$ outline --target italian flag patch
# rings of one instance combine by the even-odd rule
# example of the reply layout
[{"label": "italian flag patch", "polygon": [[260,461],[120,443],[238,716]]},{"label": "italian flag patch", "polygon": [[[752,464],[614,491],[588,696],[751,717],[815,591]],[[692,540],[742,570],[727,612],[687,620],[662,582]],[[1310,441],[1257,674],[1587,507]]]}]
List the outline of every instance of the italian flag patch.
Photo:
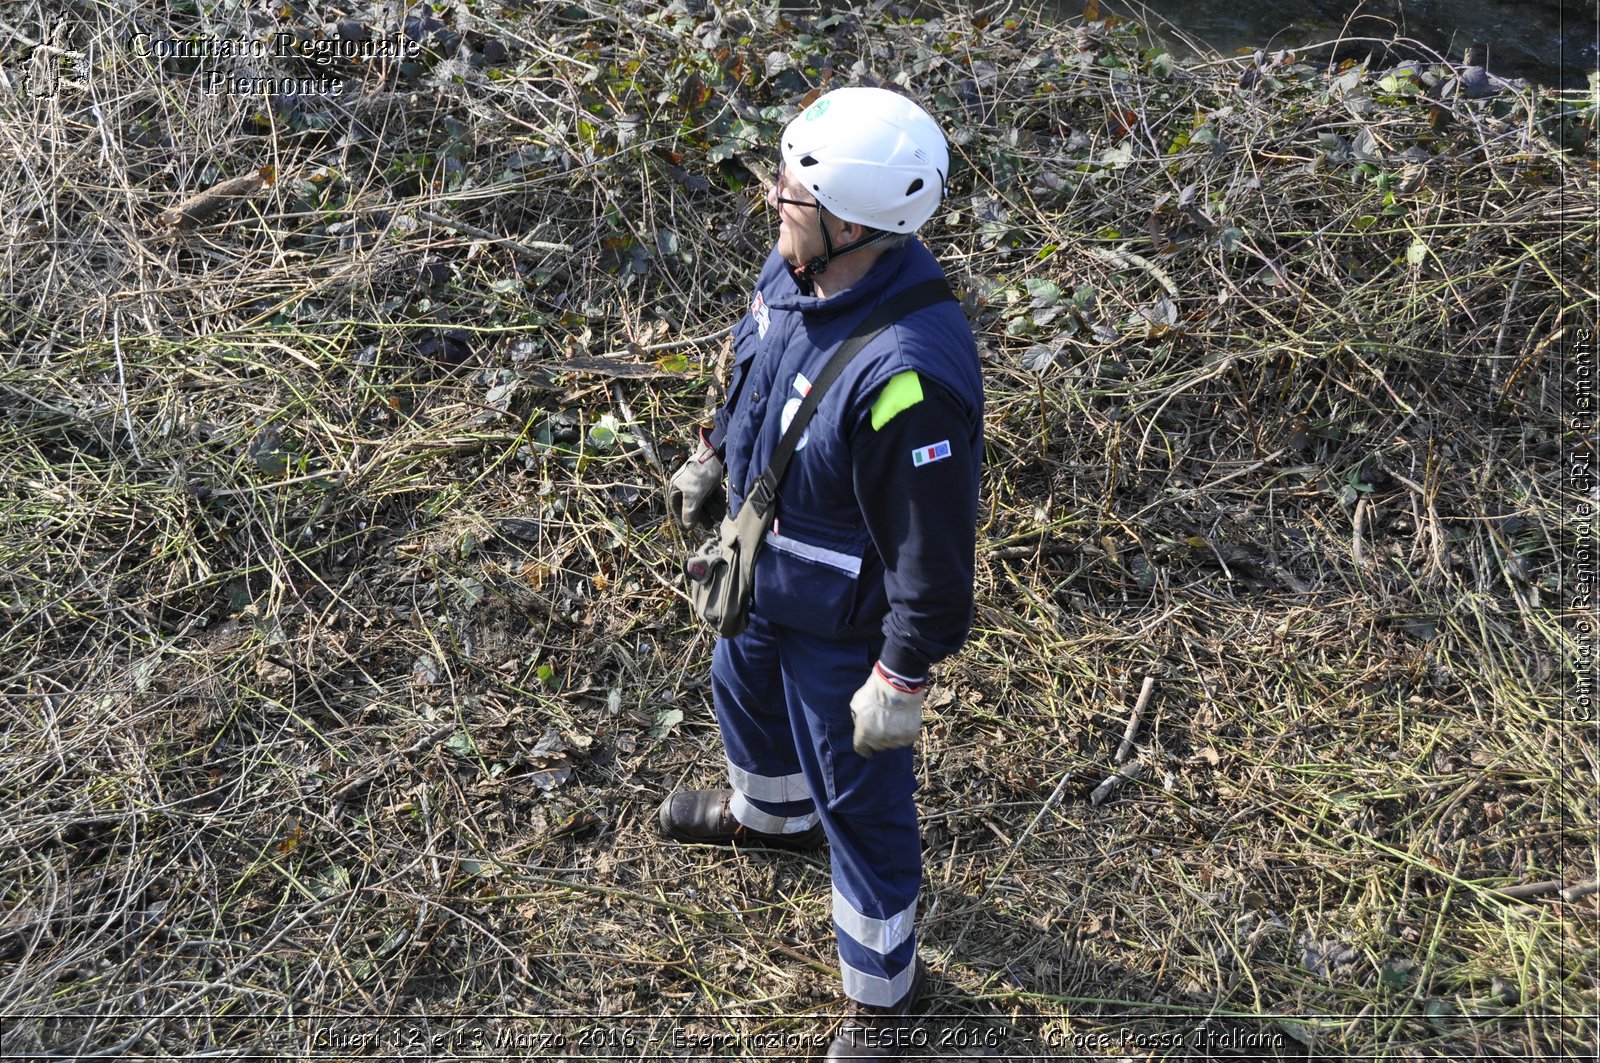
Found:
[{"label": "italian flag patch", "polygon": [[920,467],[952,456],[949,440],[945,440],[931,445],[916,448],[912,455],[914,467]]}]

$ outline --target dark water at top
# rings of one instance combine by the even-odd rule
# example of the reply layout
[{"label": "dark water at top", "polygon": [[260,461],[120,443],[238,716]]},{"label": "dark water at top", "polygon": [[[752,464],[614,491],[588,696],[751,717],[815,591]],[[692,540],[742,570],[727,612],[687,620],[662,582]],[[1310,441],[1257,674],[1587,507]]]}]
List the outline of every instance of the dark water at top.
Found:
[{"label": "dark water at top", "polygon": [[[1508,79],[1520,77],[1550,87],[1583,88],[1600,61],[1600,4],[1593,0],[1385,0],[1226,0],[1220,3],[1197,0],[1102,0],[1100,11],[1134,18],[1154,30],[1160,30],[1163,20],[1225,56],[1240,50],[1298,48],[1344,36],[1390,39],[1397,35],[1412,38],[1458,62],[1466,45],[1479,41],[1489,46],[1488,70]],[[1055,7],[1064,17],[1083,14],[1083,0],[1055,0]],[[1168,34],[1167,47],[1183,45]]]}]

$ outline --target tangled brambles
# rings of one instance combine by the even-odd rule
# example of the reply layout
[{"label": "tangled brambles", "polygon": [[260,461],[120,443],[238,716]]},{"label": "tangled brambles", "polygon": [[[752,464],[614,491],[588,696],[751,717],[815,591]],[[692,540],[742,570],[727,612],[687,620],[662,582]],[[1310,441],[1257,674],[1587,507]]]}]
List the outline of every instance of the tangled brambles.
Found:
[{"label": "tangled brambles", "polygon": [[[821,862],[663,847],[646,827],[663,792],[722,775],[704,677],[710,650],[675,587],[682,547],[660,503],[665,477],[717,395],[724,341],[772,233],[761,207],[774,133],[811,91],[849,79],[903,85],[951,129],[956,172],[928,240],[949,267],[985,350],[990,440],[975,641],[939,673],[921,756],[928,869],[920,940],[938,972],[925,1053],[1195,1050],[1555,1056],[1595,1038],[1595,734],[1581,664],[1587,607],[1565,592],[1593,538],[1575,482],[1593,443],[1563,418],[1565,371],[1595,326],[1594,100],[1504,86],[1478,100],[1445,93],[1446,65],[1327,68],[1325,54],[1178,63],[1110,20],[1049,26],[1023,11],[909,20],[892,10],[815,15],[594,2],[320,25],[284,7],[269,25],[200,26],[153,4],[7,42],[0,136],[0,326],[9,342],[0,381],[0,586],[5,713],[0,731],[0,1034],[5,1052],[132,1055],[240,1048],[392,1055],[491,1045],[637,1059],[740,1037],[811,1038],[834,1007],[828,877]],[[411,40],[415,55],[139,56],[139,32],[163,39]],[[207,68],[238,77],[337,81],[341,94],[207,94]],[[1113,796],[1095,805],[1145,680],[1153,679]],[[38,95],[17,89],[25,63],[58,76]]]}]

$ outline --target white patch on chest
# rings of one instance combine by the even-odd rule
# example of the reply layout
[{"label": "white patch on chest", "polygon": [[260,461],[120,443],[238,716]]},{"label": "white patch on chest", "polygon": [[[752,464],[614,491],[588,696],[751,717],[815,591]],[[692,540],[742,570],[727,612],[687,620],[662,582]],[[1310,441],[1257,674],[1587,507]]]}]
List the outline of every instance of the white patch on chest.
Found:
[{"label": "white patch on chest", "polygon": [[758,291],[755,295],[750,308],[751,313],[756,322],[759,337],[764,338],[770,326],[770,311],[764,301],[763,295]]},{"label": "white patch on chest", "polygon": [[[799,397],[792,398],[787,401],[782,412],[780,420],[780,431],[786,433],[805,397],[811,389],[811,383],[802,375],[797,373],[793,385]],[[796,446],[796,452],[804,448],[809,440],[809,428],[806,428]]]}]

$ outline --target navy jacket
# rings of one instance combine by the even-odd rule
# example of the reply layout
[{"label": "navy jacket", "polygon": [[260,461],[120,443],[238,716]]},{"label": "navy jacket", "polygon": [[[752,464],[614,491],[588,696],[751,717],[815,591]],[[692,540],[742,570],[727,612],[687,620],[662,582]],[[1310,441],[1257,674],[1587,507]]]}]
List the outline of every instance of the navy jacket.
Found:
[{"label": "navy jacket", "polygon": [[[972,623],[975,533],[982,440],[983,386],[970,326],[956,301],[946,301],[914,312],[882,333],[849,363],[819,405],[780,485],[776,521],[757,562],[752,610],[769,620],[819,635],[884,641],[880,659],[886,667],[913,679],[925,676],[929,665],[961,648]],[[775,250],[763,267],[750,310],[734,329],[735,362],[725,404],[710,439],[724,459],[733,511],[765,467],[801,399],[839,344],[885,299],[905,287],[944,275],[933,255],[915,239],[880,256],[867,275],[849,289],[821,299],[804,291]]]}]

